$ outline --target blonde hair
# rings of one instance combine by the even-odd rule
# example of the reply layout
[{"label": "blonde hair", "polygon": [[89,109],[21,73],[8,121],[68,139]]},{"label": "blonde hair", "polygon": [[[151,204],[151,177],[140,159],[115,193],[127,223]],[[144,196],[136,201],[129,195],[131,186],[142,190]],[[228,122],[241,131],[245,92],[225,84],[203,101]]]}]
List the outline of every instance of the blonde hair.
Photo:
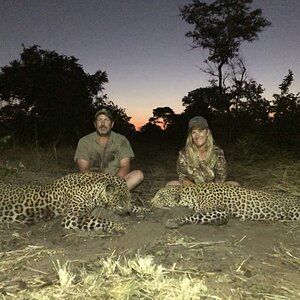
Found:
[{"label": "blonde hair", "polygon": [[[194,128],[191,128],[188,133],[187,139],[186,142],[186,146],[187,154],[188,158],[193,166],[198,166],[199,162],[198,154],[199,156],[198,147],[194,144],[192,136],[192,132]],[[209,128],[207,128],[208,132],[207,140],[205,146],[206,156],[205,160],[209,166],[209,167],[213,168],[217,160],[217,156],[214,150],[214,145],[215,145],[213,137],[211,132]]]}]

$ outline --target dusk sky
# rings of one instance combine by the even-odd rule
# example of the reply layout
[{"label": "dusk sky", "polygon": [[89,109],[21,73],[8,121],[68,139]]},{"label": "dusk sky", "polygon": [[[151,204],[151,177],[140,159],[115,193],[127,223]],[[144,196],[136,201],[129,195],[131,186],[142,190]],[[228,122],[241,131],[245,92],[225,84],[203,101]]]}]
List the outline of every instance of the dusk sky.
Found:
[{"label": "dusk sky", "polygon": [[[76,57],[86,72],[92,74],[98,70],[107,71],[109,82],[105,86],[109,99],[119,106],[126,109],[127,115],[132,117],[131,122],[138,127],[145,124],[152,115],[152,110],[157,107],[170,106],[177,114],[183,111],[182,98],[195,88],[208,86],[208,78],[201,70],[206,54],[202,49],[191,50],[191,40],[185,37],[185,32],[193,28],[179,17],[179,7],[191,2],[186,0],[43,0],[0,0],[0,66],[4,66],[14,59],[19,59],[23,43],[26,47],[38,44],[44,50],[55,50],[58,54]],[[259,34],[259,40],[249,43],[244,43],[240,53],[245,59],[249,76],[265,87],[265,98],[271,99],[273,93],[278,92],[278,86],[291,68],[295,80],[292,87],[292,92],[300,92],[300,0],[253,0],[253,8],[262,8],[263,14],[272,24]]]}]

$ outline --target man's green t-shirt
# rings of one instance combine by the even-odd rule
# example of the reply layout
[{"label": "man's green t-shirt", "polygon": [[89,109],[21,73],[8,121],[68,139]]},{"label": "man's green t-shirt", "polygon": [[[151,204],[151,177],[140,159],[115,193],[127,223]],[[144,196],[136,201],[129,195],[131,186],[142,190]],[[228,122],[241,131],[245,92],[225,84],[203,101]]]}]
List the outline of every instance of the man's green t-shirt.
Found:
[{"label": "man's green t-shirt", "polygon": [[96,131],[83,137],[79,140],[74,159],[82,159],[90,162],[90,171],[98,171],[108,173],[115,175],[118,171],[120,167],[120,162],[123,158],[127,158],[134,159],[134,153],[128,139],[124,136],[118,133],[112,131],[110,135],[108,143],[105,147],[99,143],[99,137]]}]

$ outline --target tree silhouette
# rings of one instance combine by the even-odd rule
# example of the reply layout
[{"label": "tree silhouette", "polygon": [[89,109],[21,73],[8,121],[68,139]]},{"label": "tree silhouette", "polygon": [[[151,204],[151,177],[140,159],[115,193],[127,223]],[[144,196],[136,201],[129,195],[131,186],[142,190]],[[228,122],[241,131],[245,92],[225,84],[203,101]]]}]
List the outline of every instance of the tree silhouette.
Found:
[{"label": "tree silhouette", "polygon": [[235,138],[245,135],[252,134],[260,134],[261,131],[266,129],[269,124],[270,120],[269,114],[270,110],[270,102],[263,97],[264,90],[261,84],[259,84],[253,80],[245,81],[247,80],[237,82],[232,86],[229,94],[230,96],[232,105],[231,110],[232,117],[234,124],[232,134]]},{"label": "tree silhouette", "polygon": [[153,110],[153,117],[149,118],[149,122],[156,125],[158,124],[161,125],[163,130],[165,130],[169,125],[173,123],[175,114],[173,110],[169,107],[159,107],[154,109]]},{"label": "tree silhouette", "polygon": [[219,111],[223,111],[220,106],[221,102],[217,100],[219,100],[218,88],[215,86],[200,88],[189,92],[187,96],[182,99],[182,103],[185,108],[184,113],[191,117],[197,115],[201,115],[207,117],[214,114]]},{"label": "tree silhouette", "polygon": [[59,55],[54,51],[42,50],[39,46],[35,45],[28,48],[23,47],[23,51],[19,60],[14,60],[7,65],[1,68],[0,79],[0,100],[2,104],[0,123],[6,123],[7,129],[20,139],[27,139],[35,137],[35,140],[48,141],[56,143],[60,140],[69,140],[76,139],[90,125],[94,111],[93,103],[105,99],[105,95],[103,94],[104,86],[108,81],[106,72],[98,71],[92,75],[85,73],[81,65],[78,64],[78,60],[72,56]]},{"label": "tree silhouette", "polygon": [[251,10],[250,5],[253,0],[216,0],[210,4],[197,0],[193,0],[192,3],[185,5],[180,10],[181,17],[188,23],[195,26],[194,30],[186,32],[186,37],[192,38],[193,43],[192,48],[201,48],[209,51],[208,60],[204,61],[208,64],[213,63],[216,67],[216,74],[209,65],[210,71],[208,71],[212,76],[217,76],[220,96],[220,101],[224,101],[225,112],[229,113],[230,109],[230,103],[225,94],[224,73],[224,67],[229,65],[232,61],[239,56],[239,51],[241,44],[245,41],[251,42],[258,39],[258,33],[262,31],[264,27],[269,26],[271,23],[264,18],[260,9]]},{"label": "tree silhouette", "polygon": [[287,74],[284,78],[282,82],[279,86],[280,94],[273,94],[273,98],[271,109],[274,117],[273,122],[276,138],[282,141],[286,142],[291,143],[292,137],[297,139],[299,142],[300,118],[300,93],[294,94],[289,91],[290,87],[294,80],[293,73],[290,69]]}]

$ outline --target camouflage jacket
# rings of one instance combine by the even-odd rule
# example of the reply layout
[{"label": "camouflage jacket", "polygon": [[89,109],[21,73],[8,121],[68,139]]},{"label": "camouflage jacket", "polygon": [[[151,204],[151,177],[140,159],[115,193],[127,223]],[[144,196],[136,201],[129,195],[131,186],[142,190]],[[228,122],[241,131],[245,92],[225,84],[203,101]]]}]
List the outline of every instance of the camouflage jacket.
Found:
[{"label": "camouflage jacket", "polygon": [[192,165],[191,161],[188,156],[186,148],[183,148],[179,153],[177,161],[177,172],[180,180],[187,179],[197,184],[202,183],[210,182],[223,183],[226,179],[227,175],[226,160],[224,155],[224,151],[220,148],[215,145],[213,150],[216,155],[216,159],[214,165],[210,165],[205,161],[198,161],[197,165]]}]

